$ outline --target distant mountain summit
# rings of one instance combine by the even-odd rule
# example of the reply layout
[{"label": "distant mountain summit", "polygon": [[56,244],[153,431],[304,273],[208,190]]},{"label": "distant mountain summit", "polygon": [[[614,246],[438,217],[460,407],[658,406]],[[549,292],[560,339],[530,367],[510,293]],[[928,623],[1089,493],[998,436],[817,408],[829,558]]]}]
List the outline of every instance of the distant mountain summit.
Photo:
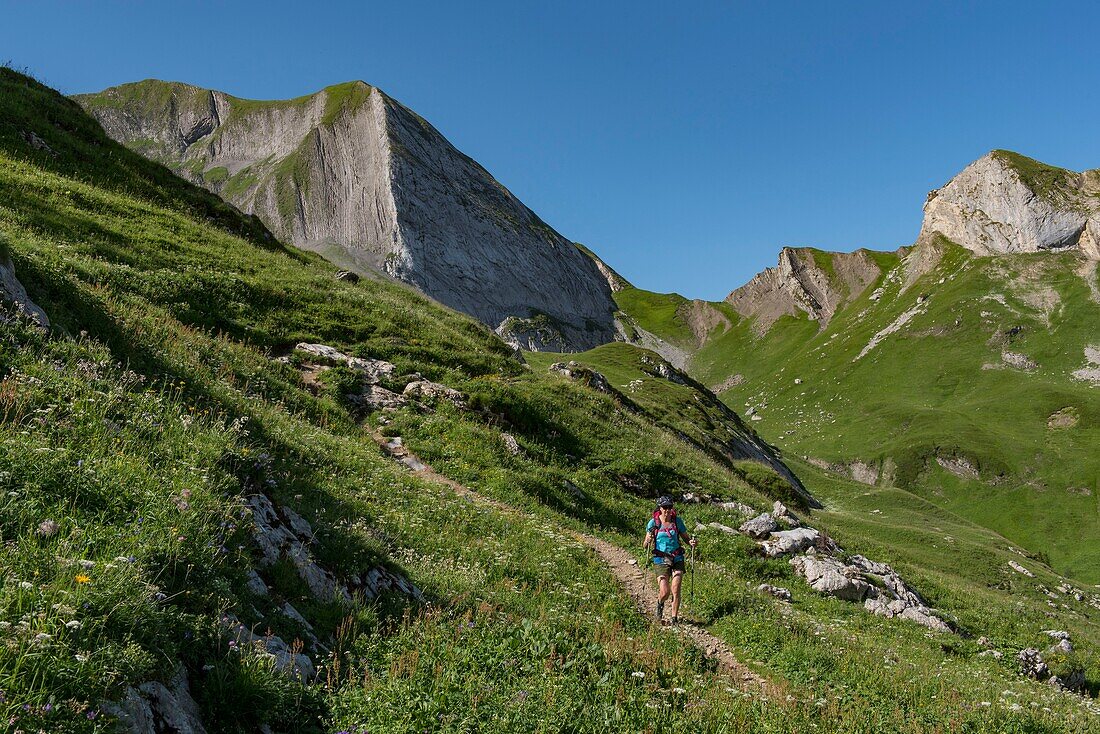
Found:
[{"label": "distant mountain summit", "polygon": [[111,137],[225,198],[246,213],[254,213],[280,238],[361,274],[378,270],[413,285],[443,304],[477,317],[517,347],[563,351],[589,348],[615,339],[614,305],[608,284],[593,260],[545,223],[472,159],[458,151],[428,122],[375,87],[356,81],[329,87],[317,93],[285,101],[253,101],[185,84],[148,80],[75,97]]},{"label": "distant mountain summit", "polygon": [[972,251],[984,255],[1033,252],[1074,247],[1093,259],[1100,259],[1100,168],[1079,173],[1045,164],[1010,151],[994,150],[968,166],[943,187],[930,193],[925,204],[921,238],[925,239],[937,232]]}]

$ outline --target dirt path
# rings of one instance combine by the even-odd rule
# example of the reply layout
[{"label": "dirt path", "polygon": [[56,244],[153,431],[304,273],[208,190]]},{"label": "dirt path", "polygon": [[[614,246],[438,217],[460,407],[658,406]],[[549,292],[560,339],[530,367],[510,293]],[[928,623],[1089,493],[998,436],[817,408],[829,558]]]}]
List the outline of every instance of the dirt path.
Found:
[{"label": "dirt path", "polygon": [[[597,537],[577,531],[568,530],[576,539],[594,550],[631,597],[640,613],[651,619],[655,618],[656,608],[655,582],[637,563],[630,553]],[[714,659],[738,688],[776,695],[778,691],[773,684],[736,659],[729,647],[720,639],[694,623],[681,621],[678,625],[661,627],[664,631],[682,636],[701,651],[706,657]],[[405,447],[400,438],[388,438],[372,431],[372,438],[386,454],[423,478],[448,487],[459,495],[511,514],[520,514],[522,511],[510,505],[481,495],[465,486],[438,473]]]}]

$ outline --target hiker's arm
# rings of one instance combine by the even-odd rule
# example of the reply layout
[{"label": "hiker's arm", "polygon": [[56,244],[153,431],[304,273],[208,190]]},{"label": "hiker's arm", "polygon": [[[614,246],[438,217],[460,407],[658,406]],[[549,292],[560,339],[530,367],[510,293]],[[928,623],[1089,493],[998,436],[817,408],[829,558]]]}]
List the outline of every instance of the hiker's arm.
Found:
[{"label": "hiker's arm", "polygon": [[650,547],[652,540],[652,533],[647,529],[643,543],[643,549],[648,551]]}]

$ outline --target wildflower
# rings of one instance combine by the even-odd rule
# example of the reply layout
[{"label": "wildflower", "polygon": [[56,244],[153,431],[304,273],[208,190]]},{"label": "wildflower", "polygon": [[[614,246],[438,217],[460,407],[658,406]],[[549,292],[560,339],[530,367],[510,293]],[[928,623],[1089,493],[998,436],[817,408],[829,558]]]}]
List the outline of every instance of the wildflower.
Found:
[{"label": "wildflower", "polygon": [[77,620],[72,620],[65,624],[66,628],[74,631],[82,629],[82,623]]},{"label": "wildflower", "polygon": [[74,655],[75,660],[80,663],[84,663],[88,660],[88,656],[85,654],[78,653]]},{"label": "wildflower", "polygon": [[90,583],[91,579],[88,575],[84,574],[77,574],[74,578],[75,581],[80,584],[85,584]]},{"label": "wildflower", "polygon": [[33,584],[28,581],[23,581],[19,582],[19,589],[29,590],[33,588]]},{"label": "wildflower", "polygon": [[672,689],[672,693],[677,694],[685,694],[687,690],[681,687],[676,687]]},{"label": "wildflower", "polygon": [[87,570],[94,568],[96,562],[89,560],[83,559],[77,562],[81,567]]},{"label": "wildflower", "polygon": [[53,536],[58,532],[59,528],[58,524],[53,519],[48,519],[40,523],[37,529],[38,534],[43,537],[48,538]]},{"label": "wildflower", "polygon": [[632,677],[639,679],[644,679],[646,674],[642,671],[633,671],[631,674]]},{"label": "wildflower", "polygon": [[38,644],[44,644],[52,640],[52,635],[45,633],[37,633],[33,639],[34,642]]}]

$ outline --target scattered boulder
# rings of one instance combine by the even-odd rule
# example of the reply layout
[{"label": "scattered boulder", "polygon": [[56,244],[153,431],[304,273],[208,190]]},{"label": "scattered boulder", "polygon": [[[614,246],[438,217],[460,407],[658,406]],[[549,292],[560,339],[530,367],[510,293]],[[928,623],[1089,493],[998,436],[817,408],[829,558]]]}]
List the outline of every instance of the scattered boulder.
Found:
[{"label": "scattered boulder", "polygon": [[31,146],[33,149],[45,152],[52,157],[56,158],[58,154],[38,135],[33,131],[20,131],[21,136],[27,144]]},{"label": "scattered boulder", "polygon": [[205,734],[206,730],[201,722],[198,706],[191,695],[186,670],[180,664],[167,685],[156,681],[147,682],[135,687],[127,687],[121,699],[116,702],[102,702],[101,707],[103,712],[116,718],[119,725],[132,734],[152,734],[156,732],[173,732],[177,734]]},{"label": "scattered boulder", "polygon": [[766,556],[772,558],[798,553],[814,546],[821,536],[817,530],[809,527],[802,527],[784,531],[773,532],[768,540],[763,541],[762,546]]},{"label": "scattered boulder", "polygon": [[1007,351],[1002,351],[1001,357],[1004,364],[1013,368],[1026,371],[1031,371],[1038,368],[1038,364],[1025,355],[1018,353]]},{"label": "scattered boulder", "polygon": [[780,527],[774,517],[770,514],[764,513],[742,524],[739,529],[742,533],[746,534],[755,539],[763,539],[767,538]]},{"label": "scattered boulder", "polygon": [[349,357],[332,346],[322,344],[306,343],[303,342],[296,345],[295,349],[331,362],[342,363],[346,363]]},{"label": "scattered boulder", "polygon": [[351,283],[358,283],[360,280],[360,276],[352,271],[344,270],[338,270],[334,276],[337,281],[345,281]]},{"label": "scattered boulder", "polygon": [[312,594],[321,601],[330,601],[338,598],[349,602],[351,598],[348,589],[337,581],[330,573],[315,562],[306,545],[313,540],[311,532],[301,537],[295,534],[280,517],[273,503],[265,495],[257,494],[248,498],[254,524],[254,539],[262,554],[262,566],[270,566],[285,557],[294,564],[302,581],[306,583]]},{"label": "scattered boulder", "polygon": [[560,362],[552,364],[547,370],[552,373],[561,375],[570,379],[583,382],[593,389],[608,394],[615,394],[616,392],[602,373],[591,369],[575,361],[564,363]]},{"label": "scattered boulder", "polygon": [[864,581],[856,567],[846,565],[834,558],[809,554],[792,558],[790,562],[796,572],[803,576],[814,590],[841,599],[851,601],[862,601],[867,595],[872,586]]},{"label": "scattered boulder", "polygon": [[1039,680],[1044,680],[1049,677],[1050,673],[1049,668],[1043,660],[1040,651],[1035,648],[1027,648],[1020,651],[1017,657],[1023,673],[1029,677]]},{"label": "scattered boulder", "polygon": [[465,396],[460,392],[441,384],[426,380],[418,380],[410,383],[404,388],[403,396],[423,400],[427,399],[433,401],[441,399],[450,402],[459,408],[466,408]]},{"label": "scattered boulder", "polygon": [[272,634],[258,635],[231,615],[224,619],[233,647],[252,646],[272,657],[277,670],[299,677],[303,681],[312,680],[315,675],[315,668],[309,656],[302,652],[302,644],[299,640],[290,646],[279,636]]},{"label": "scattered boulder", "polygon": [[516,438],[511,434],[506,432],[501,434],[501,438],[504,445],[509,454],[514,457],[518,456],[522,454],[522,450]]},{"label": "scattered boulder", "polygon": [[936,459],[937,464],[950,473],[960,478],[974,480],[980,477],[979,471],[969,460],[964,457],[953,456],[951,457],[941,457],[937,456]]},{"label": "scattered boulder", "polygon": [[789,602],[792,600],[792,594],[788,589],[768,584],[761,584],[757,587],[757,591],[763,593],[768,594],[782,601]]},{"label": "scattered boulder", "polygon": [[781,502],[777,500],[773,505],[772,516],[780,522],[785,524],[789,527],[801,527],[801,520],[795,515]]},{"label": "scattered boulder", "polygon": [[1047,427],[1051,429],[1070,428],[1076,426],[1079,420],[1078,412],[1075,407],[1069,406],[1053,413],[1048,418]]},{"label": "scattered boulder", "polygon": [[738,514],[744,517],[754,517],[757,513],[755,509],[745,504],[734,501],[716,503],[718,507],[728,512]]},{"label": "scattered boulder", "polygon": [[1034,574],[1030,571],[1012,559],[1008,561],[1008,566],[1015,571],[1028,577],[1034,578]]},{"label": "scattered boulder", "polygon": [[351,403],[367,411],[393,411],[405,406],[409,403],[405,398],[379,385],[365,384],[360,394],[349,393],[346,397]]}]

